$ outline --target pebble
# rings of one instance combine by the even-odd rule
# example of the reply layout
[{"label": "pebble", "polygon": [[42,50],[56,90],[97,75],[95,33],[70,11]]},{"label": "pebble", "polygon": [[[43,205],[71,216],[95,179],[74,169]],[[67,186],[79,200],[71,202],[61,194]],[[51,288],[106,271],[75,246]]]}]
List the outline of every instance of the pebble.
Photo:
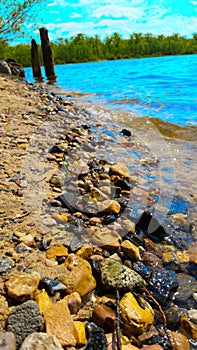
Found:
[{"label": "pebble", "polygon": [[80,321],[74,321],[75,331],[75,335],[77,346],[80,347],[84,345],[86,345],[87,341],[85,327],[84,323]]},{"label": "pebble", "polygon": [[7,290],[8,295],[15,300],[25,301],[29,299],[33,299],[35,292],[37,289],[40,281],[40,277],[39,274],[35,273],[30,273],[32,274],[26,273],[19,273],[10,278],[9,280],[5,282],[5,286]]},{"label": "pebble", "polygon": [[68,272],[61,281],[65,285],[67,294],[69,294],[73,292],[78,292],[83,299],[86,296],[95,289],[96,285],[96,281],[92,274],[92,270],[90,265],[86,260],[81,258],[75,254],[70,254],[66,260],[64,264],[67,268]]},{"label": "pebble", "polygon": [[55,336],[46,334],[46,333],[37,332],[33,332],[33,333],[26,337],[19,350],[63,350],[63,348],[60,343]]},{"label": "pebble", "polygon": [[176,274],[172,271],[164,269],[165,268],[161,268],[159,269],[155,269],[152,273],[148,281],[148,286],[153,295],[156,299],[161,305],[167,305],[171,300],[173,296],[173,295],[177,290],[179,286],[179,282],[178,282]]},{"label": "pebble", "polygon": [[14,333],[10,332],[0,332],[0,349],[3,350],[16,350],[16,339]]},{"label": "pebble", "polygon": [[137,273],[136,272],[125,265],[124,265],[119,261],[109,258],[104,260],[101,263],[101,272],[102,280],[103,284],[106,289],[117,289],[120,291],[131,291],[136,288],[142,288],[146,286],[146,283],[144,279]]},{"label": "pebble", "polygon": [[190,350],[190,344],[188,340],[185,335],[184,335],[180,333],[173,332],[169,332],[170,337],[172,345],[173,345],[173,350]]},{"label": "pebble", "polygon": [[12,309],[8,317],[7,322],[7,330],[14,333],[16,337],[17,348],[21,345],[25,338],[30,334],[41,330],[43,324],[43,320],[41,314],[40,316],[39,308],[36,302],[31,300],[26,301],[26,302],[19,305]]},{"label": "pebble", "polygon": [[53,335],[58,339],[62,346],[75,346],[77,342],[76,343],[75,332],[75,328],[74,323],[69,310],[66,300],[62,300],[58,302],[54,304],[53,304],[43,312],[44,319],[46,328],[46,333],[52,335]]},{"label": "pebble", "polygon": [[92,315],[92,319],[94,323],[98,326],[102,327],[107,333],[110,332],[112,332],[114,329],[116,318],[116,314],[114,310],[106,305],[99,304],[94,310]]},{"label": "pebble", "polygon": [[55,220],[51,218],[44,218],[43,220],[42,218],[42,223],[48,227],[52,227],[57,225],[56,220]]},{"label": "pebble", "polygon": [[196,343],[197,339],[197,324],[193,323],[191,320],[190,321],[186,315],[181,315],[181,326],[180,328],[182,333],[186,335],[188,339],[191,339],[195,341]]},{"label": "pebble", "polygon": [[86,324],[86,331],[88,334],[88,340],[85,350],[107,350],[107,340],[103,329],[97,326],[95,323],[91,322]]},{"label": "pebble", "polygon": [[82,302],[82,300],[79,294],[80,293],[74,292],[64,297],[63,300],[65,300],[67,303],[69,310],[71,314],[77,314],[77,313],[79,310],[81,306]]},{"label": "pebble", "polygon": [[121,248],[124,254],[128,256],[131,260],[132,261],[139,261],[141,260],[140,251],[139,247],[138,247],[128,240],[124,240],[121,244]]},{"label": "pebble", "polygon": [[1,295],[0,296],[0,331],[4,329],[8,315],[9,315],[9,308],[8,303],[5,297]]},{"label": "pebble", "polygon": [[55,246],[49,248],[46,253],[46,257],[49,259],[55,260],[59,257],[63,257],[61,256],[67,257],[68,255],[68,249],[61,244],[59,244]]},{"label": "pebble", "polygon": [[109,171],[110,175],[118,175],[122,177],[129,177],[130,173],[129,169],[123,164],[119,163],[114,164],[116,165],[111,166]]},{"label": "pebble", "polygon": [[133,294],[129,292],[130,293],[126,293],[120,301],[121,313],[121,317],[125,334],[129,337],[133,335],[140,334],[147,331],[149,327],[153,324],[154,318],[154,311],[150,305],[145,299],[141,297],[140,296],[138,301]]},{"label": "pebble", "polygon": [[54,295],[58,292],[66,292],[66,288],[65,285],[57,280],[52,279],[48,277],[45,277],[41,279],[40,287],[44,288],[49,294],[53,296]]},{"label": "pebble", "polygon": [[10,272],[12,269],[13,265],[12,261],[8,258],[0,258],[0,275],[4,273],[10,273]]},{"label": "pebble", "polygon": [[49,306],[50,308],[51,303],[50,299],[45,289],[41,289],[43,290],[37,292],[35,297],[35,301],[36,301],[39,307],[40,313],[42,314],[44,310],[46,310]]}]

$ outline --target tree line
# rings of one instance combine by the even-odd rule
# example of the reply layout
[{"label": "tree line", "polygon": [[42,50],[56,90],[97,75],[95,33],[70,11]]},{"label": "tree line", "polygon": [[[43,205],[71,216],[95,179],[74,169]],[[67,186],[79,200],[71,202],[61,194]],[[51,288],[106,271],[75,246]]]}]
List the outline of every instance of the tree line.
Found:
[{"label": "tree line", "polygon": [[[90,37],[80,33],[70,39],[58,38],[55,42],[51,42],[51,46],[53,53],[55,64],[75,63],[105,60],[110,60],[159,56],[174,55],[197,54],[197,34],[194,34],[193,37],[188,39],[178,34],[174,34],[170,36],[166,36],[162,35],[154,36],[150,33],[145,34],[139,33],[132,33],[128,39],[124,39],[117,33],[107,37],[103,40],[100,39],[98,35]],[[30,52],[31,48],[31,44],[19,44],[15,46],[11,46],[7,41],[0,39],[0,59],[12,58],[21,63],[25,67],[31,66],[31,57]],[[42,60],[41,48],[38,44],[38,49],[40,54],[41,64]]]}]

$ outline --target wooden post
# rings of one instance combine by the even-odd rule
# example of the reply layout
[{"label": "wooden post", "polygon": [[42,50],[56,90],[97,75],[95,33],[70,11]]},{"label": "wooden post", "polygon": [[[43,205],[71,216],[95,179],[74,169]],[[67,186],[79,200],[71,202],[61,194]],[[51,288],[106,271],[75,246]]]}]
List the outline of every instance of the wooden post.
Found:
[{"label": "wooden post", "polygon": [[32,65],[33,77],[37,80],[43,80],[41,71],[40,58],[39,60],[38,47],[36,41],[33,39],[32,38],[31,45],[31,59]]},{"label": "wooden post", "polygon": [[50,45],[48,36],[48,32],[46,28],[41,28],[39,29],[40,33],[41,43],[42,48],[44,65],[45,69],[45,73],[49,81],[55,81],[56,79],[54,67],[54,64],[52,52]]}]

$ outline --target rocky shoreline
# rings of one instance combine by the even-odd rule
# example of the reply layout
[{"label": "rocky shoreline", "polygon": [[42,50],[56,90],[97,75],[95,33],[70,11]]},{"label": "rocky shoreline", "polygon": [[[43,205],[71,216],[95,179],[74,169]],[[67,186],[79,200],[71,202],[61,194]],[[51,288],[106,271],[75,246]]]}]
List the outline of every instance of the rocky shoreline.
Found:
[{"label": "rocky shoreline", "polygon": [[[167,209],[160,204],[161,189],[149,180],[158,177],[160,159],[134,137],[132,128],[120,128],[116,135],[106,130],[102,120],[97,120],[85,109],[68,98],[64,99],[43,87],[0,75],[1,100],[0,104],[1,126],[1,170],[0,247],[1,251],[0,266],[0,343],[3,350],[60,349],[78,349],[167,350],[196,349],[197,329],[196,236],[196,221],[183,211],[171,210],[162,225],[154,215],[154,206],[163,217]],[[140,155],[140,167],[133,164],[129,167],[124,163],[129,149]],[[191,205],[175,194],[174,206],[183,207]],[[129,158],[130,163],[135,162],[134,158]],[[172,189],[166,187],[166,193]]]}]

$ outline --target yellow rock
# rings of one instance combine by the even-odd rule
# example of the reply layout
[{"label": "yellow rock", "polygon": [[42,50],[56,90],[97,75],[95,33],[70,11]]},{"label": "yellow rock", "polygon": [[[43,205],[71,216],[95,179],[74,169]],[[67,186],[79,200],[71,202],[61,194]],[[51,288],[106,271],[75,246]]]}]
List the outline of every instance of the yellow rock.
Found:
[{"label": "yellow rock", "polygon": [[16,275],[12,277],[7,281],[5,282],[5,286],[7,290],[8,295],[15,300],[24,301],[35,298],[34,297],[34,295],[38,287],[40,281],[40,277],[39,274],[35,273],[30,274],[26,273],[22,273]]},{"label": "yellow rock", "polygon": [[7,318],[9,314],[9,307],[7,301],[5,297],[0,295],[0,331],[2,330],[1,327],[4,328],[6,323]]},{"label": "yellow rock", "polygon": [[133,261],[137,261],[141,260],[140,251],[138,247],[128,240],[126,240],[121,243],[121,245],[122,251]]},{"label": "yellow rock", "polygon": [[188,263],[190,260],[190,256],[189,252],[185,250],[186,251],[182,251],[178,250],[177,252],[176,250],[176,260],[180,263]]},{"label": "yellow rock", "polygon": [[115,214],[115,215],[119,214],[121,208],[119,203],[117,201],[113,200],[103,200],[105,201],[97,202],[98,208],[99,211],[101,212],[105,212],[111,214]]},{"label": "yellow rock", "polygon": [[146,300],[141,297],[140,296],[140,301],[144,304],[144,308],[141,307],[136,299],[133,294],[129,292],[124,295],[120,302],[120,306],[122,311],[122,320],[124,325],[125,333],[129,337],[136,334],[140,334],[148,330],[149,326],[153,323],[154,319],[154,312],[152,308],[148,303]]},{"label": "yellow rock", "polygon": [[82,346],[86,344],[87,341],[86,336],[85,327],[83,322],[78,321],[74,321],[75,329],[76,333],[75,334],[76,341],[78,346]]},{"label": "yellow rock", "polygon": [[110,167],[110,174],[113,175],[113,174],[125,177],[129,177],[130,173],[129,169],[123,164],[119,163],[116,163],[116,164]]},{"label": "yellow rock", "polygon": [[55,213],[52,215],[52,219],[53,218],[59,223],[64,223],[68,221],[68,217],[70,216],[69,212],[68,214],[61,214]]},{"label": "yellow rock", "polygon": [[181,315],[181,328],[180,328],[182,333],[185,334],[188,339],[194,339],[192,340],[197,341],[197,324],[194,323],[190,321],[186,315]]},{"label": "yellow rock", "polygon": [[51,303],[50,299],[46,291],[44,290],[46,289],[43,289],[37,293],[35,297],[35,301],[36,301],[39,307],[40,313],[42,314],[44,310],[46,310],[49,306],[50,308]]},{"label": "yellow rock", "polygon": [[84,297],[95,289],[96,285],[96,282],[92,274],[92,270],[90,265],[86,260],[81,258],[75,254],[70,254],[67,258],[64,264],[68,268],[69,272],[64,277],[61,281],[61,282],[65,284],[67,293],[69,294],[73,292],[78,292],[82,298],[83,297]]},{"label": "yellow rock", "polygon": [[190,345],[188,340],[185,335],[184,335],[180,333],[173,332],[169,332],[170,338],[173,346],[173,350],[190,350]]},{"label": "yellow rock", "polygon": [[66,300],[62,300],[58,302],[54,304],[53,304],[43,312],[44,319],[46,328],[46,333],[49,334],[53,335],[58,339],[62,346],[75,346],[76,344],[75,334],[76,334],[75,326],[71,316],[68,308]]},{"label": "yellow rock", "polygon": [[87,244],[85,244],[77,251],[76,255],[84,259],[86,259],[93,254],[94,248],[91,246]]},{"label": "yellow rock", "polygon": [[68,255],[68,249],[61,244],[57,244],[57,245],[52,247],[48,249],[46,253],[46,257],[49,259],[56,260],[58,256],[59,257],[63,256],[67,257]]}]

